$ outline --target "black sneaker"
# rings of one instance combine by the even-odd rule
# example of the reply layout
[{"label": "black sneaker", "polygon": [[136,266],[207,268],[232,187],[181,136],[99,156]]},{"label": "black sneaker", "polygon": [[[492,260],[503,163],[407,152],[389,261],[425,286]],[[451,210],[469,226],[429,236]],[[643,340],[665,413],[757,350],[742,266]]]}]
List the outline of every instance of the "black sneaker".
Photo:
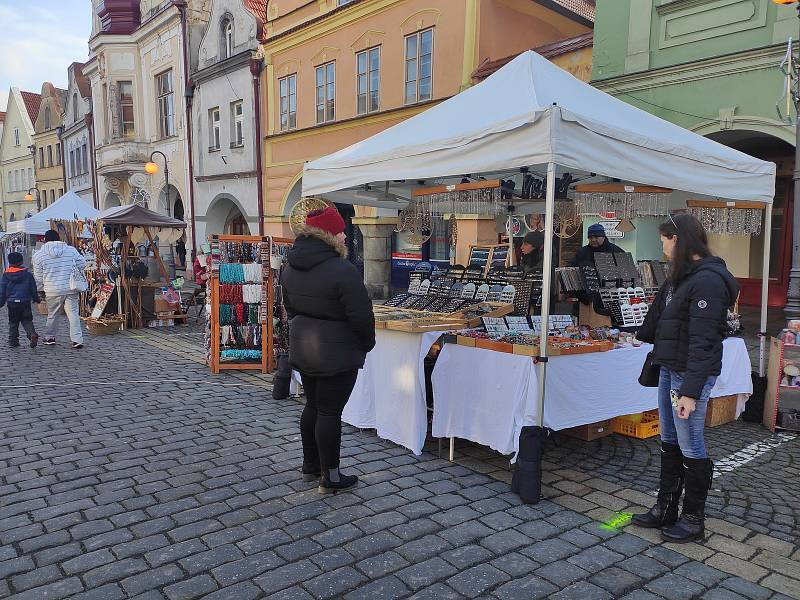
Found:
[{"label": "black sneaker", "polygon": [[318,490],[320,494],[334,494],[339,491],[349,489],[356,485],[358,481],[358,477],[354,475],[345,475],[340,472],[340,478],[339,482],[331,482],[326,475],[322,477]]},{"label": "black sneaker", "polygon": [[43,345],[48,345],[48,346],[57,344],[55,338],[48,338],[43,341]]},{"label": "black sneaker", "polygon": [[37,346],[39,337],[38,334],[33,334],[30,339],[30,346],[31,348],[35,348]]},{"label": "black sneaker", "polygon": [[72,342],[72,349],[81,349],[83,348],[83,344],[76,342]]}]

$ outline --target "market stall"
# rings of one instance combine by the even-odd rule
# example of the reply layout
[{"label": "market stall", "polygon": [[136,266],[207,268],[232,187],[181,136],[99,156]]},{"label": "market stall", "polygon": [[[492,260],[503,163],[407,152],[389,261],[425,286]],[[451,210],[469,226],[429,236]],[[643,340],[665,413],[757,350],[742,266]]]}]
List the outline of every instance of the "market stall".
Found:
[{"label": "market stall", "polygon": [[[54,222],[78,222],[83,223],[94,220],[100,215],[100,211],[86,203],[74,192],[69,191],[38,213],[24,219],[8,223],[8,233],[23,233],[31,235],[43,235],[50,229]],[[82,231],[88,238],[89,233],[87,229]]]},{"label": "market stall", "polygon": [[[435,405],[432,428],[432,436],[466,439],[488,446],[504,454],[516,453],[521,428],[538,422],[538,384],[536,371],[530,358],[526,356],[455,344],[445,344],[433,372]],[[548,372],[548,392],[543,421],[545,427],[558,430],[611,419],[620,415],[644,412],[658,408],[657,388],[643,388],[637,380],[650,345],[644,344],[639,347],[622,348],[608,351],[550,357]],[[736,418],[744,409],[744,405],[752,390],[750,358],[742,338],[728,338],[723,343],[723,362],[722,371],[711,393],[712,398],[737,396]]]},{"label": "market stall", "polygon": [[[320,196],[340,202],[419,211],[419,202],[397,192],[410,181],[433,180],[441,184],[456,183],[467,173],[489,179],[520,170],[542,170],[544,198],[529,211],[545,214],[545,232],[556,232],[556,215],[573,213],[569,199],[556,201],[557,170],[570,170],[558,178],[559,188],[568,187],[573,175],[608,183],[611,178],[672,190],[662,209],[649,214],[666,219],[672,209],[687,207],[685,193],[698,195],[698,199],[753,202],[763,206],[764,223],[771,223],[775,176],[775,163],[759,160],[665,121],[614,98],[578,80],[534,52],[525,52],[481,83],[420,114],[359,143],[304,165],[303,196]],[[549,360],[548,327],[540,328],[535,403],[525,411],[539,428],[546,424],[548,402],[557,403],[548,370],[558,359]],[[524,397],[526,403],[532,394],[519,395],[522,385],[526,391],[534,380],[530,375],[512,385],[490,370],[474,368],[474,360],[457,366],[459,377],[483,378],[502,386],[501,392],[510,410]],[[544,235],[541,318],[549,322],[553,266],[553,236]],[[623,204],[642,207],[648,198],[639,198],[622,183]],[[764,273],[768,272],[771,226],[764,227]],[[766,298],[768,279],[763,278],[761,330],[766,328]],[[759,374],[764,374],[764,342],[762,338]],[[508,201],[507,211],[520,210]],[[512,365],[513,358],[497,358]],[[375,403],[384,401],[376,394]]]},{"label": "market stall", "polygon": [[[135,328],[173,325],[177,321],[185,321],[186,317],[180,306],[180,297],[171,280],[159,252],[159,244],[168,245],[181,235],[186,226],[185,222],[149,210],[135,203],[108,209],[100,214],[95,225],[94,238],[98,263],[106,267],[107,282],[96,282],[101,286],[106,285],[104,296],[107,303],[110,296],[109,286],[115,286],[118,318],[123,318],[127,327]],[[90,317],[96,321],[102,318],[102,310]],[[149,259],[157,272],[151,272],[147,262],[143,258]],[[138,250],[143,249],[145,256]]]}]

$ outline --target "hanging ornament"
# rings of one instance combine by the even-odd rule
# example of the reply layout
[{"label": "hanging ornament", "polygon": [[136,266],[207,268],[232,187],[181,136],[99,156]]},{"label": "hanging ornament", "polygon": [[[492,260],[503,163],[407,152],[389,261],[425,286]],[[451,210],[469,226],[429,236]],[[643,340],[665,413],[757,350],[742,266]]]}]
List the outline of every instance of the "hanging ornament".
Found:
[{"label": "hanging ornament", "polygon": [[323,210],[331,205],[324,200],[316,198],[303,198],[292,207],[289,219],[290,228],[297,235],[298,228],[305,225],[307,215],[314,210]]}]

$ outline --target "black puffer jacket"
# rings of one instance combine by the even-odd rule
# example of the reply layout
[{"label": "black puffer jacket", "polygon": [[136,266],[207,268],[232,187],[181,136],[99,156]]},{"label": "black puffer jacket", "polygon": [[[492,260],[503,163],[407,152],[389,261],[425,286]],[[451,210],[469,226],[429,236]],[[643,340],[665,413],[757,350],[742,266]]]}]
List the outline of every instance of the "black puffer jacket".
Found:
[{"label": "black puffer jacket", "polygon": [[670,282],[666,282],[659,291],[643,325],[637,333],[637,339],[654,344],[653,357],[654,363],[684,374],[684,379],[679,393],[690,398],[699,398],[708,376],[720,374],[722,361],[722,342],[727,324],[727,309],[734,304],[739,292],[739,285],[727,269],[724,261],[717,257],[709,257],[695,262],[685,277],[673,292],[671,300],[667,304]]},{"label": "black puffer jacket", "polygon": [[371,303],[359,271],[347,260],[345,246],[333,236],[316,228],[304,228],[288,255],[288,266],[283,270],[282,280],[284,303],[290,319],[290,362],[292,367],[305,374],[315,376],[329,376],[363,367],[366,355],[375,346],[375,321]]}]

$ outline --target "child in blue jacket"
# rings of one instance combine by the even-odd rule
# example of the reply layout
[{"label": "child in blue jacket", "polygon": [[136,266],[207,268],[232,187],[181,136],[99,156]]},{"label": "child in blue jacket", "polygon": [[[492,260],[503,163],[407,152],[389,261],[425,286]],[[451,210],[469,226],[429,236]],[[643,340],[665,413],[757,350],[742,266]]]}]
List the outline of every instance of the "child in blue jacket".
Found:
[{"label": "child in blue jacket", "polygon": [[9,320],[9,347],[19,347],[19,325],[22,325],[30,341],[31,348],[35,348],[39,338],[34,328],[31,302],[40,302],[36,283],[33,275],[23,267],[23,256],[19,253],[13,252],[8,255],[9,268],[0,276],[0,308],[7,303]]}]

